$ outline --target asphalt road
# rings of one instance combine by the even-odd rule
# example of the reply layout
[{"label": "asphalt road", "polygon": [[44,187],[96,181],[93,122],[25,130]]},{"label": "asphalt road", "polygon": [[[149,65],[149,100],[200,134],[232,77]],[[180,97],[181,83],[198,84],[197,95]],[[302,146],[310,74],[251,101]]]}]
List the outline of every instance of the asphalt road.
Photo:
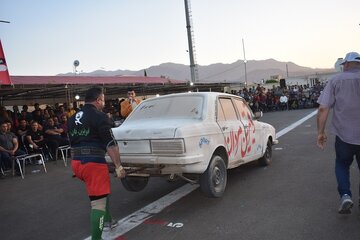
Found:
[{"label": "asphalt road", "polygon": [[[313,117],[278,139],[280,143],[273,148],[273,163],[268,167],[260,167],[254,162],[229,171],[227,190],[221,199],[212,199],[204,197],[198,188],[140,225],[116,239],[137,240],[149,239],[166,240],[206,239],[287,240],[317,239],[338,240],[355,240],[360,239],[360,212],[356,204],[351,215],[339,215],[337,211],[339,200],[336,189],[336,182],[334,174],[334,136],[329,136],[328,148],[323,152],[315,146],[316,133],[316,121]],[[29,166],[24,181],[19,177],[8,177],[0,180],[0,239],[45,239],[84,239],[90,235],[89,212],[90,206],[84,187],[81,182],[71,177],[71,170],[59,160],[55,165],[53,161],[47,164],[48,173],[30,173],[40,166]],[[170,183],[162,178],[153,178],[146,189],[138,193],[126,192],[118,179],[112,179],[111,211],[116,219],[121,219],[187,183],[181,181]],[[266,113],[261,120],[273,124],[278,131],[311,113],[314,109]],[[354,161],[351,171],[351,181],[355,203],[358,198],[359,171]]]}]

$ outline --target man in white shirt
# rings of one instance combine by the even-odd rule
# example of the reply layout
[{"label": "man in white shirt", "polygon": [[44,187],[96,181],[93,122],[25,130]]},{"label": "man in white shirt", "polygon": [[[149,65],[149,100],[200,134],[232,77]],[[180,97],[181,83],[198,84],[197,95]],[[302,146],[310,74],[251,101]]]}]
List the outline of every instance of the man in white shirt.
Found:
[{"label": "man in white shirt", "polygon": [[282,94],[281,98],[280,96],[280,106],[281,110],[287,110],[288,108],[288,98],[285,94]]}]

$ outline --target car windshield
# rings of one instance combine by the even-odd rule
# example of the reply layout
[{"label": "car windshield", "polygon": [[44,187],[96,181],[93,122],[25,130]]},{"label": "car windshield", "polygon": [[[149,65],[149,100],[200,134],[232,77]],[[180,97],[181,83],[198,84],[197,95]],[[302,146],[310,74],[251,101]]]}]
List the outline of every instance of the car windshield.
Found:
[{"label": "car windshield", "polygon": [[142,103],[131,115],[129,118],[132,120],[146,119],[151,118],[175,118],[196,119],[200,119],[202,114],[203,104],[203,97],[199,96],[191,96],[188,95],[184,96],[174,96],[162,98],[155,98]]}]

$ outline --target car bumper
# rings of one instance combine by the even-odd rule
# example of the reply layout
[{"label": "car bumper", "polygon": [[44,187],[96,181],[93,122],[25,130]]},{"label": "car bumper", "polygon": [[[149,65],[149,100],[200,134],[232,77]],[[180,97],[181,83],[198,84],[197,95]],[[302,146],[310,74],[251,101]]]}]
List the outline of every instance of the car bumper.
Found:
[{"label": "car bumper", "polygon": [[155,164],[176,165],[189,165],[198,163],[203,161],[204,156],[202,155],[180,156],[153,156],[145,155],[147,156],[141,155],[121,155],[121,161],[122,163],[135,164]]},{"label": "car bumper", "polygon": [[[177,157],[171,156],[157,156],[125,155],[121,155],[121,164],[127,169],[142,169],[134,172],[143,173],[151,175],[164,175],[169,174],[192,173],[200,173],[204,172],[207,167],[208,163],[204,162],[204,155],[186,156]],[[111,159],[107,156],[106,158],[109,165],[113,165]]]}]

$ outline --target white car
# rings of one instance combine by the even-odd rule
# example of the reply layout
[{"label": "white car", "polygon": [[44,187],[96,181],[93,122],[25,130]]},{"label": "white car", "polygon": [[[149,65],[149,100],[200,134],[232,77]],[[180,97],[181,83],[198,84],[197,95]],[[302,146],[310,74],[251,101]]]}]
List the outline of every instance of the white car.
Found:
[{"label": "white car", "polygon": [[259,160],[262,165],[269,165],[272,157],[272,145],[277,143],[274,126],[256,120],[263,115],[261,111],[254,115],[244,99],[238,96],[223,93],[211,92],[188,93],[172,94],[146,100],[137,106],[121,126],[112,129],[113,135],[119,146],[121,161],[127,172],[127,177],[122,181],[125,188],[130,191],[141,191],[146,185],[150,176],[169,176],[171,180],[176,177],[181,178],[193,183],[200,183],[200,187],[205,194],[210,197],[221,197],[225,189],[227,180],[227,169],[234,168],[251,161]]}]

